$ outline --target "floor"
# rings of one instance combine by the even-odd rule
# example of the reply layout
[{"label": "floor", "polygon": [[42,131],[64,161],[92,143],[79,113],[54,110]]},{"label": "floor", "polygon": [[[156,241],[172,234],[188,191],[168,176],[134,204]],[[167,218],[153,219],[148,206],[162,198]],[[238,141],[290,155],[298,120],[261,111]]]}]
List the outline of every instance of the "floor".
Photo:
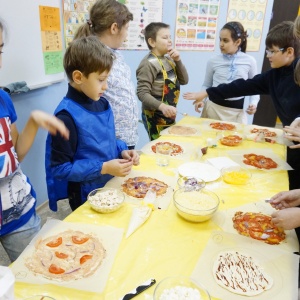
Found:
[{"label": "floor", "polygon": [[[42,221],[42,225],[46,222],[47,218],[52,218],[62,220],[71,213],[71,210],[69,205],[68,200],[62,200],[58,201],[58,211],[56,212],[51,211],[48,206],[48,202],[45,202],[38,207],[37,208],[37,212],[40,216]],[[11,262],[2,246],[0,245],[0,265],[3,266],[8,266]]]}]

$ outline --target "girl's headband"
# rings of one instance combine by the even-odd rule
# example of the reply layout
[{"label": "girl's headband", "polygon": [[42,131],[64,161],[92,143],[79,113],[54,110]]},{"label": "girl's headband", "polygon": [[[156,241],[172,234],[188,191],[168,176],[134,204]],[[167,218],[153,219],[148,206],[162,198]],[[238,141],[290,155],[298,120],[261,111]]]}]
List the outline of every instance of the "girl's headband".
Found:
[{"label": "girl's headband", "polygon": [[239,28],[235,22],[230,22],[225,25],[227,25],[233,29],[236,33],[238,37],[241,37],[242,33],[240,28]]}]

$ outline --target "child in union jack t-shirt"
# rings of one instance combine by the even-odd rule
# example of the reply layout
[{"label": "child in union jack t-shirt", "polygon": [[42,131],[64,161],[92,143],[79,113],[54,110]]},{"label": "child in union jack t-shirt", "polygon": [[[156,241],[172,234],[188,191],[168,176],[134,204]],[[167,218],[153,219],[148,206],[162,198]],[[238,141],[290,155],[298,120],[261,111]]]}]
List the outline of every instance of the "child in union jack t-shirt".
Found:
[{"label": "child in union jack t-shirt", "polygon": [[[36,199],[35,198],[35,193],[28,178],[23,174],[19,163],[25,156],[29,150],[34,140],[36,134],[39,127],[43,127],[53,134],[59,133],[66,138],[68,138],[68,131],[62,122],[53,116],[40,111],[33,111],[29,119],[22,132],[19,135],[16,125],[17,116],[11,98],[7,93],[0,89],[0,240],[11,261],[15,261],[40,228],[40,218],[35,212]],[[0,20],[0,68],[2,61],[2,50],[4,45],[3,38],[3,25]]]}]

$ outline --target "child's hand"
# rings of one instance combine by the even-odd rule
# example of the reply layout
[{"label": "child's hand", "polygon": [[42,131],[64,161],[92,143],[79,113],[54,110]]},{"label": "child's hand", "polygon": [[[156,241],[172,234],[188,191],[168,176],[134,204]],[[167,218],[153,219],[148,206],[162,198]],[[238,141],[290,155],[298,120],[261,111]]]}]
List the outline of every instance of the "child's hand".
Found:
[{"label": "child's hand", "polygon": [[[283,131],[287,134],[284,137],[287,139],[291,141],[300,142],[300,127],[296,126],[298,127],[285,126],[283,129]],[[300,144],[296,144],[288,147],[293,149],[296,148],[300,148]],[[292,125],[294,123],[293,121]]]},{"label": "child's hand", "polygon": [[277,211],[272,214],[272,222],[277,226],[282,228],[286,230],[290,230],[300,226],[300,208],[298,207],[291,207],[293,208],[289,208]]},{"label": "child's hand", "polygon": [[176,118],[177,111],[176,108],[170,105],[165,105],[167,104],[162,103],[159,107],[158,109],[162,112],[164,116],[169,118],[174,119]]},{"label": "child's hand", "polygon": [[252,105],[254,104],[250,105],[249,105],[246,111],[249,115],[253,115],[256,111],[257,109],[256,105]]},{"label": "child's hand", "polygon": [[175,49],[172,49],[168,50],[168,53],[171,58],[175,61],[180,61],[180,53]]},{"label": "child's hand", "polygon": [[41,127],[47,130],[50,134],[55,135],[59,132],[61,136],[68,140],[69,136],[69,132],[64,123],[60,120],[54,116],[44,112],[42,111],[36,110],[31,113],[31,117],[32,119],[38,127]]},{"label": "child's hand", "polygon": [[192,103],[195,105],[195,104],[200,102],[204,100],[208,95],[207,95],[206,91],[201,91],[199,92],[194,93],[188,92],[183,94],[183,98],[187,100],[196,100]]},{"label": "child's hand", "polygon": [[195,111],[199,113],[201,113],[201,108],[205,107],[204,106],[204,102],[202,101],[195,104]]},{"label": "child's hand", "polygon": [[300,203],[300,189],[294,189],[296,190],[284,191],[279,193],[270,198],[270,202],[271,206],[278,210],[298,206]]},{"label": "child's hand", "polygon": [[123,150],[121,156],[122,154],[123,159],[131,160],[133,163],[133,165],[139,165],[139,153],[138,155],[137,151],[133,150]]},{"label": "child's hand", "polygon": [[109,174],[114,176],[123,177],[129,174],[132,168],[133,163],[131,160],[123,159],[114,159],[103,163],[101,174]]}]

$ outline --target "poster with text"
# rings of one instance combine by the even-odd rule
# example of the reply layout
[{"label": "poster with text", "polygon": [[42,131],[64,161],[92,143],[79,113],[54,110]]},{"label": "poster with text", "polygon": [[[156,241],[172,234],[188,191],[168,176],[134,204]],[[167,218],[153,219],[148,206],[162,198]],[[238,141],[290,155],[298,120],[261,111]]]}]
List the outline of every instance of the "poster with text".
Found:
[{"label": "poster with text", "polygon": [[[148,49],[145,40],[144,29],[150,22],[162,22],[162,15],[163,1],[151,0],[135,1],[137,0],[117,0],[121,3],[127,6],[129,10],[133,15],[133,20],[129,24],[128,34],[127,38],[120,49],[132,50],[143,49],[143,50]],[[95,2],[95,0],[63,0],[65,38],[66,46],[71,42],[79,26],[83,24],[89,20],[89,10]]]},{"label": "poster with text", "polygon": [[177,0],[176,28],[175,29],[175,46],[177,50],[202,51],[213,51],[215,47],[217,32],[217,24],[220,8],[220,0]]},{"label": "poster with text", "polygon": [[247,51],[259,51],[264,22],[265,13],[267,4],[267,0],[229,0],[227,19],[227,22],[235,21],[241,23],[244,27],[247,32],[248,36],[247,45]]}]

